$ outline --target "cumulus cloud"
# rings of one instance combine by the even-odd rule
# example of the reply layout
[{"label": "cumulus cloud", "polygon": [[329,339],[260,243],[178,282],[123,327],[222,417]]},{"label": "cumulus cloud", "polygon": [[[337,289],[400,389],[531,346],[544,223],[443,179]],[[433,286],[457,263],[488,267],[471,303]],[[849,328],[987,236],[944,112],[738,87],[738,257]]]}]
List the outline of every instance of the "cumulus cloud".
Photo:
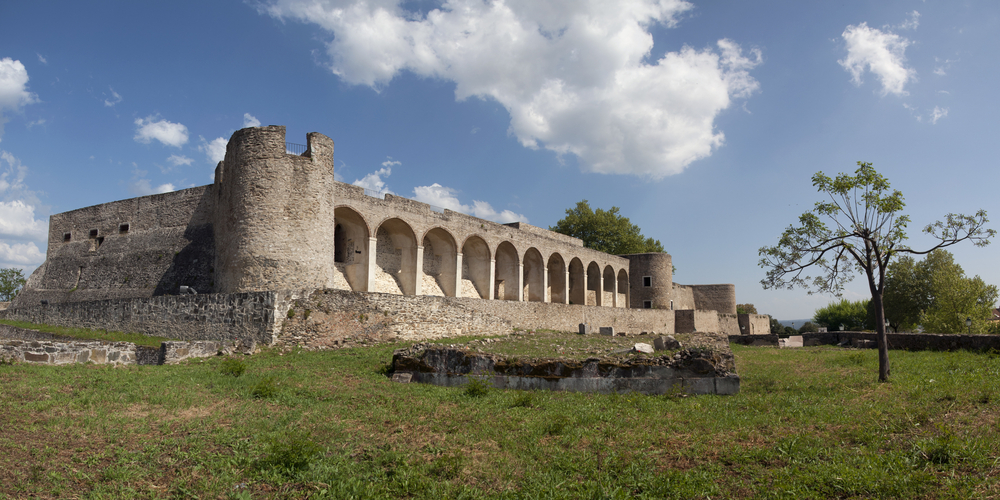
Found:
[{"label": "cumulus cloud", "polygon": [[133,172],[133,176],[131,180],[128,184],[128,189],[130,193],[136,196],[143,196],[155,194],[160,194],[175,191],[176,187],[171,183],[165,183],[154,187],[149,179],[145,178],[148,172],[137,168]]},{"label": "cumulus cloud", "polygon": [[188,132],[187,127],[179,123],[175,123],[164,120],[157,120],[153,116],[149,116],[144,119],[140,118],[135,120],[135,125],[138,127],[134,139],[139,142],[148,144],[153,139],[160,141],[162,144],[175,147],[180,147],[188,142]]},{"label": "cumulus cloud", "polygon": [[486,201],[474,200],[471,205],[462,204],[456,196],[456,190],[435,183],[429,186],[419,186],[414,188],[414,199],[421,202],[474,216],[479,218],[502,223],[517,222],[529,222],[525,216],[509,210],[497,211]]},{"label": "cumulus cloud", "polygon": [[183,155],[172,155],[167,158],[167,163],[168,162],[175,166],[186,165],[190,165],[194,160]]},{"label": "cumulus cloud", "polygon": [[909,14],[907,19],[903,23],[899,25],[899,29],[908,30],[916,30],[919,24],[920,13],[915,10]]},{"label": "cumulus cloud", "polygon": [[104,105],[107,107],[113,107],[119,103],[123,100],[122,96],[113,89],[114,88],[109,87],[110,92],[110,96],[104,100]]},{"label": "cumulus cloud", "polygon": [[36,208],[39,204],[38,198],[25,182],[28,170],[16,157],[6,151],[0,150],[0,267],[14,266],[24,268],[35,266],[44,261],[44,253],[38,249],[40,244],[43,248],[47,242],[48,222],[46,217],[36,218]]},{"label": "cumulus cloud", "polygon": [[837,62],[852,75],[852,82],[859,87],[863,82],[862,76],[866,70],[874,74],[879,80],[882,86],[881,95],[886,95],[890,93],[900,96],[909,95],[905,88],[906,84],[916,78],[916,72],[906,66],[905,50],[912,42],[906,38],[892,32],[869,27],[863,22],[858,25],[849,25],[842,34],[848,54],[845,58]]},{"label": "cumulus cloud", "polygon": [[948,108],[942,108],[935,106],[931,113],[930,119],[932,124],[936,124],[938,120],[947,116],[948,114]]},{"label": "cumulus cloud", "polygon": [[686,47],[649,60],[654,43],[650,28],[655,24],[672,27],[693,4],[679,0],[624,0],[618,3],[593,0],[542,2],[531,0],[449,0],[425,13],[405,10],[403,0],[274,0],[262,9],[278,19],[294,19],[319,25],[334,35],[326,48],[330,60],[329,69],[347,83],[382,89],[401,71],[455,82],[458,101],[471,97],[496,99],[510,114],[510,131],[525,147],[549,149],[561,155],[574,154],[585,169],[596,172],[633,174],[656,179],[681,172],[691,162],[708,156],[725,141],[723,133],[715,128],[715,117],[736,99],[747,97],[760,86],[748,72],[762,61],[760,51],[752,50],[746,55],[737,43],[724,39],[707,48]]},{"label": "cumulus cloud", "polygon": [[204,137],[200,137],[201,142],[202,144],[198,147],[199,151],[204,152],[209,162],[214,165],[225,159],[226,148],[229,140],[219,137],[209,142],[204,139]]},{"label": "cumulus cloud", "polygon": [[243,119],[243,128],[254,127],[258,127],[262,124],[257,118],[253,116],[248,113],[245,113]]},{"label": "cumulus cloud", "polygon": [[4,124],[9,120],[5,116],[5,112],[20,112],[22,106],[38,102],[37,96],[28,90],[27,84],[30,78],[24,66],[20,61],[9,58],[2,58],[0,62],[0,139],[2,139]]},{"label": "cumulus cloud", "polygon": [[[355,180],[352,184],[377,193],[380,195],[389,194],[395,194],[390,190],[388,189],[383,177],[387,177],[391,175],[391,168],[387,166],[368,174],[364,178]],[[398,162],[392,162],[396,164],[401,164]]]}]

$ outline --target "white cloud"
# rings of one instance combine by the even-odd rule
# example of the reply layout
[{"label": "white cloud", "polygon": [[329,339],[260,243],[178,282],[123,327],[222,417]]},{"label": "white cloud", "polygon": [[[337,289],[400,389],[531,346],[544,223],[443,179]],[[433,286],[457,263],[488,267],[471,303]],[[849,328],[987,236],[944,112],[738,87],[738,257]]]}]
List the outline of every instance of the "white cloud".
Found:
[{"label": "white cloud", "polygon": [[[38,249],[40,244],[44,249],[48,235],[48,222],[46,217],[37,218],[35,214],[39,201],[34,192],[29,189],[25,182],[28,170],[18,159],[6,151],[0,150],[0,267],[19,266],[35,266],[44,261],[44,253]],[[19,242],[8,242],[9,239],[20,240]]]},{"label": "white cloud", "polygon": [[860,87],[863,74],[866,70],[875,74],[882,84],[882,95],[893,94],[900,96],[909,95],[904,86],[916,77],[916,73],[913,69],[906,67],[905,49],[913,42],[892,32],[869,27],[863,22],[858,25],[849,25],[842,34],[848,52],[847,57],[837,62],[852,74],[852,82]]},{"label": "white cloud", "polygon": [[122,96],[116,92],[113,88],[109,87],[111,94],[111,98],[103,100],[106,107],[113,107],[119,103],[123,100]]},{"label": "white cloud", "polygon": [[40,119],[29,122],[26,126],[29,130],[33,127],[38,125],[42,125],[46,123],[46,119]]},{"label": "white cloud", "polygon": [[22,106],[38,102],[37,96],[27,90],[27,84],[30,78],[24,66],[20,61],[9,58],[2,58],[0,62],[0,140],[3,135],[3,127],[7,120],[4,116],[4,111],[20,112]]},{"label": "white cloud", "polygon": [[36,267],[45,260],[45,255],[34,242],[8,244],[0,240],[0,267]]},{"label": "white cloud", "polygon": [[47,239],[48,225],[44,220],[35,219],[35,207],[27,204],[21,200],[6,202],[0,200],[0,237],[12,237],[21,239],[42,240]]},{"label": "white cloud", "polygon": [[135,141],[148,144],[152,139],[156,139],[165,145],[180,147],[188,141],[188,130],[184,125],[163,120],[154,121],[154,116],[149,116],[144,119],[136,119],[135,123],[138,128],[134,139]]},{"label": "white cloud", "polygon": [[509,210],[498,212],[487,202],[476,200],[470,205],[464,205],[458,200],[455,189],[442,186],[437,183],[427,186],[419,186],[414,188],[414,199],[421,202],[474,216],[484,219],[502,223],[517,222],[529,222],[525,216]]},{"label": "white cloud", "polygon": [[166,159],[168,162],[175,166],[186,165],[190,165],[194,160],[183,155],[172,155]]},{"label": "white cloud", "polygon": [[208,142],[202,137],[200,137],[202,144],[197,148],[201,151],[205,153],[210,163],[214,165],[225,159],[226,148],[229,140],[220,137]]},{"label": "white cloud", "polygon": [[149,179],[145,178],[147,171],[136,168],[133,172],[132,180],[128,184],[128,188],[129,192],[136,196],[143,196],[171,192],[176,190],[175,186],[171,183],[166,183],[153,187]]},{"label": "white cloud", "polygon": [[908,30],[916,30],[919,24],[920,13],[915,10],[910,13],[908,18],[901,24],[899,25],[899,29]]},{"label": "white cloud", "polygon": [[[387,167],[384,167],[372,173],[367,174],[363,179],[356,180],[351,184],[362,187],[368,190],[376,192],[380,195],[389,194],[393,194],[393,192],[387,188],[383,177],[387,177],[391,175],[391,168]],[[393,162],[396,164],[401,164],[398,162]]]},{"label": "white cloud", "polygon": [[654,43],[650,28],[656,24],[673,27],[692,4],[679,0],[630,0],[611,3],[599,0],[540,2],[533,0],[448,0],[425,14],[404,10],[402,0],[339,1],[307,0],[274,0],[263,9],[272,16],[314,23],[334,34],[327,46],[331,71],[346,82],[381,89],[402,71],[455,82],[458,101],[471,97],[493,98],[507,109],[511,118],[509,131],[525,146],[578,156],[583,167],[594,172],[633,174],[654,179],[678,173],[693,161],[708,156],[724,142],[724,133],[715,129],[715,117],[730,106],[734,98],[746,98],[760,86],[748,71],[761,62],[760,52],[754,49],[747,57],[735,42],[720,39],[715,47],[696,49],[688,46],[647,62]]},{"label": "white cloud", "polygon": [[392,158],[388,157],[386,161],[382,162],[382,166],[385,167],[390,168],[394,166],[398,166],[402,164],[400,161],[392,160]]},{"label": "white cloud", "polygon": [[931,113],[931,123],[936,124],[938,120],[947,116],[948,114],[948,108],[941,108],[936,105]]},{"label": "white cloud", "polygon": [[257,118],[247,113],[244,114],[243,125],[244,128],[253,127],[258,127],[262,124]]},{"label": "white cloud", "polygon": [[48,63],[47,59],[39,53],[36,53],[37,56],[39,60],[42,64],[47,65]]}]

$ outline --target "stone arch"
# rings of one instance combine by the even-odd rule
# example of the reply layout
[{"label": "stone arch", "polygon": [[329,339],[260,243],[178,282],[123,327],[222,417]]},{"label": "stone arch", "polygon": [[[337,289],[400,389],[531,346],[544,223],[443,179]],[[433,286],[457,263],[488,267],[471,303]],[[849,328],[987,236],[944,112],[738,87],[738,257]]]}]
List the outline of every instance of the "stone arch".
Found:
[{"label": "stone arch", "polygon": [[523,260],[523,297],[525,301],[541,302],[545,302],[546,295],[544,286],[545,276],[545,267],[541,254],[536,248],[532,247],[526,251]]},{"label": "stone arch", "polygon": [[374,286],[370,287],[370,291],[406,295],[415,295],[416,285],[416,277],[417,247],[415,234],[409,224],[399,218],[390,218],[381,223],[376,232],[376,261],[374,281]]},{"label": "stone arch", "polygon": [[454,237],[443,228],[437,227],[428,231],[422,239],[423,253],[422,259],[421,294],[426,295],[445,296],[452,297],[456,296],[457,252],[457,248]]},{"label": "stone arch", "polygon": [[569,267],[569,304],[586,305],[586,283],[584,266],[579,258],[574,257],[571,261]]},{"label": "stone arch", "polygon": [[490,299],[491,279],[491,256],[488,244],[480,236],[469,236],[462,246],[462,266],[461,287],[458,296],[486,299]]},{"label": "stone arch", "polygon": [[566,295],[567,287],[565,262],[560,254],[554,252],[548,259],[547,301],[553,303],[558,303],[563,304],[568,303]]},{"label": "stone arch", "polygon": [[335,266],[334,287],[356,291],[368,291],[369,227],[364,218],[356,211],[349,207],[341,206],[335,208],[334,248]]},{"label": "stone arch", "polygon": [[611,265],[607,265],[604,269],[603,274],[603,284],[601,305],[605,307],[613,307],[616,302],[616,295],[617,283],[615,271]]},{"label": "stone arch", "polygon": [[601,284],[601,279],[602,275],[599,265],[595,262],[591,262],[587,268],[586,305],[596,306],[600,306],[602,297]]},{"label": "stone arch", "polygon": [[520,281],[521,275],[519,258],[515,247],[509,241],[504,241],[499,244],[496,250],[495,255],[496,262],[495,267],[495,273],[494,296],[497,300],[512,300],[516,301],[520,300]]},{"label": "stone arch", "polygon": [[617,291],[618,295],[618,301],[617,303],[618,307],[628,308],[630,307],[629,290],[629,276],[625,269],[621,269],[618,274],[618,287]]}]

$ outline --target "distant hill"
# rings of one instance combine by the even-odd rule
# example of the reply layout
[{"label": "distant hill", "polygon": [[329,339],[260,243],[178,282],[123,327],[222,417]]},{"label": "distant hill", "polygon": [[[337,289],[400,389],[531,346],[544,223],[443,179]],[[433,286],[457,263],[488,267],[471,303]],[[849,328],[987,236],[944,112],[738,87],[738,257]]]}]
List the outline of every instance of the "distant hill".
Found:
[{"label": "distant hill", "polygon": [[780,324],[787,327],[790,326],[797,329],[801,327],[805,322],[811,322],[815,321],[811,318],[806,319],[779,320]]}]

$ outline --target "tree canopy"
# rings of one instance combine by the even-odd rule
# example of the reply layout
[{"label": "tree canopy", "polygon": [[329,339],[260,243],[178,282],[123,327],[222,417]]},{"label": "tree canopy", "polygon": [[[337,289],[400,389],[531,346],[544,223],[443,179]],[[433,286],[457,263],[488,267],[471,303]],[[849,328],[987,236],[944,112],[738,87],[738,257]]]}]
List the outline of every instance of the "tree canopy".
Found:
[{"label": "tree canopy", "polygon": [[935,333],[961,333],[971,330],[964,324],[968,317],[974,321],[971,329],[974,333],[985,333],[998,297],[998,287],[986,284],[979,276],[968,278],[961,266],[955,262],[951,253],[944,250],[931,251],[921,262],[905,255],[889,266],[884,303],[887,320],[897,328],[910,330],[920,324],[925,331]]},{"label": "tree canopy", "polygon": [[26,282],[24,275],[22,270],[17,268],[4,268],[0,270],[0,302],[5,302],[13,300]]},{"label": "tree canopy", "polygon": [[817,323],[828,328],[829,331],[838,331],[843,324],[846,331],[859,331],[864,330],[866,326],[875,326],[873,325],[867,325],[868,321],[868,312],[870,300],[851,301],[846,299],[833,302],[815,311],[813,318]]},{"label": "tree canopy", "polygon": [[620,214],[618,206],[606,211],[600,208],[593,210],[590,206],[588,200],[584,199],[576,204],[575,208],[565,210],[567,215],[554,226],[550,226],[549,230],[582,239],[585,247],[615,255],[664,252],[663,247],[659,240],[643,236],[639,227]]},{"label": "tree canopy", "polygon": [[751,303],[747,303],[745,304],[737,304],[737,314],[758,314],[756,307]]},{"label": "tree canopy", "polygon": [[[798,226],[789,226],[782,234],[777,245],[759,249],[760,266],[768,271],[761,283],[765,289],[803,287],[811,292],[841,294],[844,284],[860,273],[866,277],[872,299],[879,350],[879,381],[887,381],[889,374],[888,347],[885,331],[883,301],[887,268],[891,260],[901,254],[923,254],[967,240],[978,246],[987,245],[996,232],[984,227],[988,220],[985,210],[981,210],[972,216],[948,213],[944,220],[926,226],[923,231],[939,242],[931,248],[920,252],[905,245],[909,217],[901,213],[905,205],[902,192],[891,189],[889,181],[875,170],[870,163],[859,162],[854,175],[842,173],[832,179],[819,171],[812,178],[812,185],[829,200],[817,202],[812,210],[801,215]],[[821,274],[812,277],[806,273],[811,269],[821,270]]]}]

